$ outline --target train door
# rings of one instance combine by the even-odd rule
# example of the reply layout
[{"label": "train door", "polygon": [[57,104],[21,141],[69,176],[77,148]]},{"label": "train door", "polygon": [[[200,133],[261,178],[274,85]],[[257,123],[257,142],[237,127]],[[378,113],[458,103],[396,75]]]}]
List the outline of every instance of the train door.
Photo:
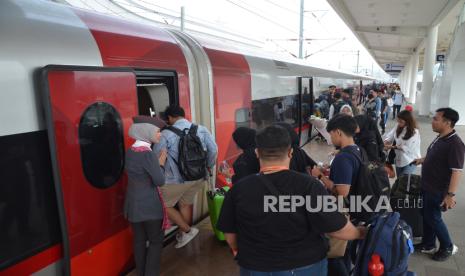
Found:
[{"label": "train door", "polygon": [[132,122],[132,117],[137,114],[136,77],[132,69],[110,69],[89,67],[47,66],[42,71],[45,110],[54,174],[54,180],[59,212],[63,243],[63,264],[65,274],[84,275],[116,275],[125,270],[132,260],[131,236],[123,212],[124,195],[127,178],[123,173],[125,149],[132,143],[125,134]]},{"label": "train door", "polygon": [[313,113],[314,100],[313,81],[313,77],[298,77],[298,99],[299,107],[298,112],[300,115],[298,119],[299,131],[299,136],[301,144],[308,142],[309,134],[311,130],[311,126],[309,122],[309,118]]}]

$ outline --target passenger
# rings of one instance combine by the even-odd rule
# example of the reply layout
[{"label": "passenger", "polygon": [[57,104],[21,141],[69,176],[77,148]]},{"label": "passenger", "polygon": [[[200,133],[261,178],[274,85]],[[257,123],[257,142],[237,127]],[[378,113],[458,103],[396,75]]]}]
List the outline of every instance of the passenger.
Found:
[{"label": "passenger", "polygon": [[335,102],[334,95],[336,92],[336,86],[334,85],[330,85],[329,88],[329,95],[328,99],[327,99],[330,106]]},{"label": "passenger", "polygon": [[276,123],[287,130],[290,136],[291,140],[291,145],[293,152],[291,159],[290,165],[290,169],[298,172],[305,173],[310,173],[312,168],[317,164],[300,146],[299,137],[291,125],[287,123]]},{"label": "passenger", "polygon": [[342,106],[340,110],[340,113],[345,114],[350,116],[354,116],[354,115],[353,111],[356,110],[352,108],[349,104],[346,104]]},{"label": "passenger", "polygon": [[382,90],[378,92],[378,98],[382,99],[381,100],[381,112],[379,124],[382,130],[382,134],[384,134],[385,133],[386,125],[388,117],[389,109],[387,98],[385,94],[384,90]]},{"label": "passenger", "polygon": [[329,115],[329,120],[336,115],[339,114],[341,107],[346,104],[342,98],[342,97],[341,93],[337,92],[335,93],[334,94],[334,101],[332,105],[330,106]]},{"label": "passenger", "polygon": [[234,185],[236,183],[241,179],[249,175],[258,173],[260,169],[259,162],[255,152],[256,147],[255,138],[256,132],[254,129],[243,127],[238,127],[233,133],[232,137],[236,144],[242,149],[242,153],[236,160],[233,164],[234,175],[230,176]]},{"label": "passenger", "polygon": [[[441,108],[437,110],[432,122],[432,129],[439,134],[428,148],[426,156],[427,157],[415,160],[417,164],[422,164],[422,176],[421,183],[423,198],[423,229],[424,233],[422,242],[417,249],[423,253],[433,254],[432,259],[438,261],[444,261],[454,254],[458,252],[458,247],[452,243],[447,227],[442,218],[442,211],[444,212],[455,207],[456,203],[456,195],[464,164],[465,147],[463,142],[454,129],[455,124],[459,119],[459,114],[454,110],[450,108]],[[436,248],[436,236],[440,245],[438,251]]]},{"label": "passenger", "polygon": [[264,208],[266,202],[264,197],[272,195],[289,197],[294,196],[311,197],[310,206],[315,207],[317,197],[328,195],[323,186],[312,177],[289,170],[290,159],[292,155],[291,140],[287,130],[279,126],[273,125],[259,131],[256,137],[257,151],[261,167],[260,174],[249,176],[239,181],[226,195],[218,223],[218,228],[224,232],[227,241],[238,261],[241,275],[319,275],[324,276],[327,272],[327,256],[328,246],[323,234],[328,232],[330,236],[343,240],[349,240],[363,238],[366,232],[365,228],[357,228],[341,214],[335,211],[329,212],[308,212],[304,206],[296,207],[296,212],[278,212],[281,210],[271,208],[266,212]]},{"label": "passenger", "polygon": [[[394,149],[396,154],[395,161],[397,178],[404,174],[411,174],[415,172],[416,166],[411,162],[421,157],[420,149],[421,143],[419,130],[417,129],[416,122],[411,112],[404,110],[397,114],[397,125],[390,132],[383,136],[386,150]],[[394,141],[396,145],[392,145]]]},{"label": "passenger", "polygon": [[356,133],[354,137],[355,143],[360,147],[364,149],[367,155],[369,161],[384,162],[385,160],[384,148],[384,144],[381,136],[375,122],[369,116],[365,115],[358,115],[353,118],[356,120],[358,127]]},{"label": "passenger", "polygon": [[373,90],[372,93],[375,100],[376,105],[376,109],[375,107],[376,113],[375,117],[376,123],[380,117],[381,113],[382,103],[382,101],[377,92],[378,91]]},{"label": "passenger", "polygon": [[[325,176],[320,168],[313,168],[312,175],[320,180],[328,190],[337,196],[348,197],[351,185],[355,185],[361,164],[355,155],[362,157],[362,153],[359,148],[355,143],[353,137],[357,128],[357,123],[353,117],[343,114],[339,114],[328,122],[327,129],[331,136],[332,143],[340,149],[332,162],[330,172],[329,178]],[[350,242],[347,246],[346,255],[341,258],[328,259],[328,275],[343,276],[348,276],[351,269],[351,263],[349,254],[350,250]]]},{"label": "passenger", "polygon": [[[195,196],[205,185],[206,176],[194,181],[185,181],[182,176],[178,167],[178,162],[179,150],[178,145],[180,140],[179,136],[169,129],[162,130],[162,136],[159,143],[156,148],[157,153],[166,149],[168,156],[165,168],[165,177],[166,185],[161,189],[164,197],[168,215],[171,221],[178,225],[180,229],[176,237],[177,241],[175,248],[180,248],[184,246],[198,234],[199,230],[195,227],[191,227],[193,218],[192,208]],[[211,169],[215,164],[217,153],[217,146],[212,136],[206,128],[198,125],[197,134],[207,155],[207,169]],[[164,112],[168,120],[169,125],[179,130],[191,129],[192,123],[185,119],[185,113],[183,108],[179,106],[168,106]],[[179,211],[174,207],[178,205]]]},{"label": "passenger", "polygon": [[402,105],[405,99],[404,100],[404,95],[400,90],[400,86],[397,86],[397,87],[394,94],[392,98],[393,98],[394,105],[393,106],[393,121],[395,118],[397,113],[399,113]]},{"label": "passenger", "polygon": [[376,120],[376,102],[374,97],[372,93],[371,93],[367,95],[367,100],[364,105],[363,109],[365,114],[369,116],[371,119]]},{"label": "passenger", "polygon": [[353,104],[352,97],[352,90],[350,89],[344,89],[342,92],[342,98],[345,103],[350,107],[352,116],[358,115],[359,113],[357,107]]},{"label": "passenger", "polygon": [[[137,141],[127,150],[126,155],[125,167],[128,177],[128,184],[125,198],[124,211],[126,217],[131,224],[133,235],[134,256],[136,265],[137,275],[160,275],[160,268],[161,252],[163,243],[164,231],[168,226],[168,224],[161,194],[158,188],[166,183],[163,172],[160,166],[164,166],[167,156],[166,151],[162,151],[158,157],[151,149],[151,144],[159,142],[161,134],[158,127],[147,123],[136,123],[131,126],[129,130],[129,136]],[[148,248],[146,245],[148,241]]]}]

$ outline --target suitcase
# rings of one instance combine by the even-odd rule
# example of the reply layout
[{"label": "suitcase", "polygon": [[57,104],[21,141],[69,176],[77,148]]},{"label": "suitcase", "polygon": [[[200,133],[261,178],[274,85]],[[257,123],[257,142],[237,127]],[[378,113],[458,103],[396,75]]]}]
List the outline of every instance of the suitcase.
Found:
[{"label": "suitcase", "polygon": [[225,241],[225,238],[223,232],[219,231],[216,226],[216,225],[218,221],[221,210],[226,192],[229,191],[229,186],[224,187],[207,191],[207,201],[210,219],[211,221],[212,228],[217,239],[221,241]]},{"label": "suitcase", "polygon": [[403,175],[396,180],[391,191],[391,197],[390,201],[393,211],[399,213],[402,220],[403,220],[412,227],[413,237],[422,237],[423,235],[422,199],[421,192],[421,177],[418,175]]}]

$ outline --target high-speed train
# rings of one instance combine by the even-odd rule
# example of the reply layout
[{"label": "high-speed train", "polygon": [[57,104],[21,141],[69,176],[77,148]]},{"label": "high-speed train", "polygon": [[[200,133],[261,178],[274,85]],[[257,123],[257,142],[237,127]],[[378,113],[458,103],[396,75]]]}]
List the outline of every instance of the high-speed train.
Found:
[{"label": "high-speed train", "polygon": [[[130,228],[122,213],[127,178],[123,170],[125,149],[133,143],[127,135],[133,116],[140,114],[158,116],[168,104],[180,104],[186,111],[188,119],[210,128],[219,146],[218,162],[232,162],[240,152],[230,136],[237,126],[261,128],[276,121],[285,121],[293,124],[304,141],[309,133],[306,118],[311,112],[311,96],[331,84],[342,86],[359,85],[366,77],[309,66],[298,60],[236,46],[227,41],[197,37],[182,32],[124,20],[45,1],[2,0],[0,6],[0,275],[52,275],[63,274],[86,275],[115,275],[125,272],[133,266]],[[204,192],[198,194],[194,210],[195,221],[208,215]],[[219,177],[216,185],[223,185]]]}]

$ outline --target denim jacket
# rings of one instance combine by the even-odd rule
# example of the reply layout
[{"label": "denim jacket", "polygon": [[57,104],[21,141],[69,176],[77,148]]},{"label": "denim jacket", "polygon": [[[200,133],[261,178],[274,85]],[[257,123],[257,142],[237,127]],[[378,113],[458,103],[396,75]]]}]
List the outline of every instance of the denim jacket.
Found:
[{"label": "denim jacket", "polygon": [[[177,164],[179,151],[178,152],[179,137],[173,132],[169,130],[163,130],[160,142],[156,144],[155,151],[159,154],[161,150],[166,149],[168,154],[167,160],[164,167],[165,169],[165,184],[176,184],[185,183],[179,171]],[[198,125],[197,133],[203,146],[207,153],[207,167],[212,168],[215,164],[217,153],[217,146],[210,132],[203,126]],[[173,126],[181,130],[188,129],[191,127],[192,123],[185,119],[177,120]]]}]

